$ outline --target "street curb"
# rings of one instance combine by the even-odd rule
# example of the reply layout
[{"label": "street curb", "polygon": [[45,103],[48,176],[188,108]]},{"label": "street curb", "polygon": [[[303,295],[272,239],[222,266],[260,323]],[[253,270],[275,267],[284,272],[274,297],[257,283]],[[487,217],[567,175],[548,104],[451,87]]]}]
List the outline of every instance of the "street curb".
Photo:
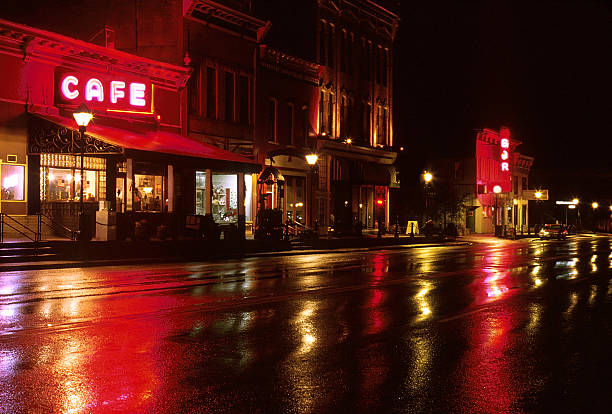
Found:
[{"label": "street curb", "polygon": [[473,244],[470,242],[465,241],[463,242],[433,243],[422,243],[399,245],[384,245],[360,247],[342,247],[326,249],[309,249],[295,250],[229,254],[220,256],[212,256],[198,260],[189,258],[187,259],[178,257],[172,258],[150,258],[118,259],[83,261],[76,260],[72,261],[58,261],[53,263],[37,262],[33,262],[21,264],[13,264],[9,263],[0,267],[0,274],[4,272],[26,271],[33,270],[48,270],[68,268],[135,265],[152,264],[175,263],[179,262],[186,263],[202,263],[214,260],[261,257],[293,256],[311,254],[328,254],[360,251],[393,250],[409,249],[431,247],[456,246],[463,246]]}]

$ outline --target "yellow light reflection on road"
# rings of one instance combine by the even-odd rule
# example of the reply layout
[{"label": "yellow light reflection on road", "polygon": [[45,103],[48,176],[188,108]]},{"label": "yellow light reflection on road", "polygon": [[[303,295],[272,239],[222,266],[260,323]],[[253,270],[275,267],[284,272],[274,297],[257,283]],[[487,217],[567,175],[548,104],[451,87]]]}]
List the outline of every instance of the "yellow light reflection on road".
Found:
[{"label": "yellow light reflection on road", "polygon": [[301,335],[301,345],[299,351],[300,354],[308,353],[312,348],[316,341],[316,335],[314,326],[311,320],[316,309],[315,303],[311,301],[306,301],[296,321]]},{"label": "yellow light reflection on road", "polygon": [[422,287],[415,296],[415,300],[419,309],[419,313],[418,320],[420,321],[428,318],[432,313],[429,301],[428,300],[427,293],[431,290],[432,286],[430,282],[424,281]]}]

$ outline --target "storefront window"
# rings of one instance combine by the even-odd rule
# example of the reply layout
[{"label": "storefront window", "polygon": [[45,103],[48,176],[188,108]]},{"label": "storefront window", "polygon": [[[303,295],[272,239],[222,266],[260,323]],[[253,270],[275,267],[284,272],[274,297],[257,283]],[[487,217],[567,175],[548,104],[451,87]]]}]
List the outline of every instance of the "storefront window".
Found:
[{"label": "storefront window", "polygon": [[25,201],[25,166],[21,165],[1,164],[0,177],[2,185],[1,200]]},{"label": "storefront window", "polygon": [[81,182],[84,182],[83,191],[83,200],[93,202],[106,198],[106,160],[102,158],[88,157],[83,158],[83,180],[81,179],[80,158],[72,155],[56,154],[41,154],[40,178],[41,182],[41,201],[78,201],[80,197]]},{"label": "storefront window", "polygon": [[304,212],[305,204],[304,193],[305,179],[300,177],[286,177],[286,187],[287,220],[292,220],[301,223],[305,222]]},{"label": "storefront window", "polygon": [[201,215],[205,215],[206,193],[206,173],[202,171],[196,171],[196,214]]},{"label": "storefront window", "polygon": [[252,221],[252,210],[251,206],[252,194],[252,176],[245,173],[245,221]]},{"label": "storefront window", "polygon": [[73,180],[74,182],[73,170],[52,168],[48,168],[48,196],[47,200],[52,201],[72,200],[74,197]]},{"label": "storefront window", "polygon": [[213,174],[212,181],[213,188],[212,205],[212,209],[213,217],[216,222],[236,222],[238,213],[237,208],[237,174]]},{"label": "storefront window", "polygon": [[135,174],[134,177],[135,183],[133,207],[134,211],[146,211],[161,212],[164,198],[163,191],[163,176],[155,175],[147,175]]}]

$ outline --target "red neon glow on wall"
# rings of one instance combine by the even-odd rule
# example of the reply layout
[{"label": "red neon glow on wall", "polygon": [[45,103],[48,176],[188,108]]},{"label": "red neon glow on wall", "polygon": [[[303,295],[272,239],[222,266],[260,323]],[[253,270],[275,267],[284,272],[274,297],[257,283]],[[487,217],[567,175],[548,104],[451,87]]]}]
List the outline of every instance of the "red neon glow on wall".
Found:
[{"label": "red neon glow on wall", "polygon": [[62,68],[58,68],[55,73],[55,106],[62,106],[75,107],[84,102],[92,109],[143,114],[153,114],[153,88],[150,81],[118,75],[98,74],[83,73]]}]

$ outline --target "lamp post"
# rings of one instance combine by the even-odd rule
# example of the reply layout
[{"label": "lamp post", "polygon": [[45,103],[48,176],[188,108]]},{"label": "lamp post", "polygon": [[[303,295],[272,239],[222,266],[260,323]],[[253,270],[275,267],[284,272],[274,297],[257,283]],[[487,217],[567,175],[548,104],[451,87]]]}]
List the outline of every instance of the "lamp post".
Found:
[{"label": "lamp post", "polygon": [[425,171],[423,174],[423,179],[425,183],[425,219],[427,219],[427,215],[429,208],[429,188],[430,184],[433,179],[433,176],[431,172]]},{"label": "lamp post", "polygon": [[314,178],[318,157],[315,152],[311,152],[305,156],[307,164],[310,166],[310,173],[311,177],[310,182],[310,194],[309,207],[310,226],[316,231],[315,225],[315,221],[313,216],[314,196]]},{"label": "lamp post", "polygon": [[82,235],[85,228],[84,222],[84,205],[83,201],[84,185],[85,178],[84,177],[84,161],[85,139],[85,134],[87,126],[93,117],[93,113],[88,108],[85,104],[82,104],[74,111],[73,116],[79,128],[80,138],[80,184],[79,207],[79,234]]}]

